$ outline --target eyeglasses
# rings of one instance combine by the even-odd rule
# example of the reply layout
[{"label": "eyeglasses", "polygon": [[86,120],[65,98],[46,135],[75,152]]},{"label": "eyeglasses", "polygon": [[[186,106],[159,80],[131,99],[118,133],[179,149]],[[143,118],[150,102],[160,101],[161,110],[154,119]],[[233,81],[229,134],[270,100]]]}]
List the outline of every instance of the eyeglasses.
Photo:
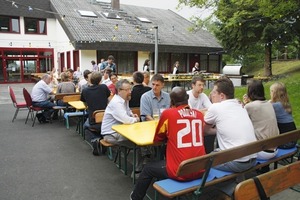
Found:
[{"label": "eyeglasses", "polygon": [[131,91],[131,88],[123,89],[125,88],[120,88],[120,90],[125,90],[126,92]]}]

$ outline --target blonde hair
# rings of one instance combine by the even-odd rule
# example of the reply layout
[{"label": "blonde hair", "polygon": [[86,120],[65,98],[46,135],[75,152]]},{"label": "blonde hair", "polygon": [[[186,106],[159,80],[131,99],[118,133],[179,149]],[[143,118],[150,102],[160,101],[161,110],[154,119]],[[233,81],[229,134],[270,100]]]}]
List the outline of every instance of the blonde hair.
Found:
[{"label": "blonde hair", "polygon": [[61,72],[61,80],[62,82],[66,82],[69,81],[70,76],[69,75],[67,72],[63,72],[62,74]]},{"label": "blonde hair", "polygon": [[292,109],[290,104],[286,88],[284,84],[280,82],[276,82],[270,86],[270,90],[271,102],[275,103],[276,102],[281,102],[284,108],[287,113],[292,113]]}]

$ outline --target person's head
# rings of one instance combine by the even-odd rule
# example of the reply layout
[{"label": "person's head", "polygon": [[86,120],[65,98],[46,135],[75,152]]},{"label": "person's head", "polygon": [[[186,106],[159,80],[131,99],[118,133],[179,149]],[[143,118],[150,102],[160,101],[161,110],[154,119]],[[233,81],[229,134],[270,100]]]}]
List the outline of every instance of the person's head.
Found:
[{"label": "person's head", "polygon": [[47,84],[50,84],[51,80],[51,76],[49,74],[45,74],[42,76],[42,80]]},{"label": "person's head", "polygon": [[146,59],[143,66],[147,66],[145,65],[149,66],[150,64],[150,60],[148,59]]},{"label": "person's head", "polygon": [[69,74],[67,72],[63,72],[62,74],[61,72],[61,81],[64,82],[68,82],[70,77],[69,78]]},{"label": "person's head", "polygon": [[162,75],[158,74],[154,74],[151,80],[152,85],[152,89],[155,95],[160,95],[161,91],[164,86],[164,77],[163,79]]},{"label": "person's head", "polygon": [[144,76],[141,72],[137,71],[133,73],[133,80],[134,84],[142,84],[144,80]]},{"label": "person's head", "polygon": [[222,76],[217,80],[215,81],[213,90],[212,90],[210,95],[212,103],[220,102],[227,99],[234,99],[234,86],[232,82],[228,77],[224,76]]},{"label": "person's head", "polygon": [[100,81],[101,83],[102,76],[100,72],[96,71],[94,72],[92,72],[90,78],[90,83],[93,85],[99,85]]},{"label": "person's head", "polygon": [[118,95],[126,101],[129,101],[131,98],[131,86],[130,82],[126,79],[123,79],[119,80],[116,84],[116,88]]},{"label": "person's head", "polygon": [[105,68],[103,76],[104,76],[104,79],[108,79],[110,75],[112,72],[112,70],[108,67],[106,68]]},{"label": "person's head", "polygon": [[262,83],[262,81],[253,79],[251,80],[250,81],[248,85],[247,94],[248,98],[252,101],[259,100],[266,100],[265,96],[264,87]]},{"label": "person's head", "polygon": [[115,86],[116,82],[117,84],[118,78],[117,74],[112,72],[109,77],[111,81]]},{"label": "person's head", "polygon": [[114,57],[111,55],[109,55],[107,61],[110,65],[111,64],[114,62]]},{"label": "person's head", "polygon": [[199,66],[199,63],[197,62],[196,61],[195,66],[198,70]]},{"label": "person's head", "polygon": [[92,65],[95,65],[96,63],[93,59],[91,62]]},{"label": "person's head", "polygon": [[72,81],[73,77],[74,70],[70,68],[68,68],[66,72],[67,74],[68,72],[69,78],[70,79],[71,79]]},{"label": "person's head", "polygon": [[187,105],[188,103],[188,98],[189,98],[187,93],[186,92],[184,88],[180,87],[174,87],[171,92],[170,94],[171,106],[177,107],[181,105]]},{"label": "person's head", "polygon": [[193,92],[197,94],[201,94],[203,92],[205,85],[205,81],[203,77],[201,76],[193,76],[191,83],[192,83],[192,88]]},{"label": "person's head", "polygon": [[275,103],[276,102],[281,102],[285,110],[289,113],[293,112],[292,111],[291,104],[290,106],[287,90],[284,84],[284,83],[279,82],[275,82],[270,86],[270,90],[271,102]]},{"label": "person's head", "polygon": [[77,72],[80,72],[80,67],[77,67]]},{"label": "person's head", "polygon": [[177,61],[174,63],[174,67],[179,67],[179,61]]},{"label": "person's head", "polygon": [[88,75],[92,72],[89,70],[85,70],[83,73],[84,79],[88,80],[86,79],[88,79]]},{"label": "person's head", "polygon": [[148,71],[144,71],[143,73],[144,77],[144,81],[142,81],[146,84],[144,85],[148,85],[150,81],[150,73]]}]

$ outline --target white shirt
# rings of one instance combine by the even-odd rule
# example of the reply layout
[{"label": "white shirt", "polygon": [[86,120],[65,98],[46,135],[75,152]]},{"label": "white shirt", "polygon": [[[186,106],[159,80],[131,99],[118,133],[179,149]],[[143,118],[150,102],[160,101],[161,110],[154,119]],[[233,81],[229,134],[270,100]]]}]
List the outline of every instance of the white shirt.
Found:
[{"label": "white shirt", "polygon": [[102,80],[101,84],[104,84],[108,86],[113,83],[111,81],[108,77],[107,79],[103,80]]},{"label": "white shirt", "polygon": [[86,84],[87,84],[87,80],[85,79],[81,79],[83,80],[80,80],[78,84],[78,88],[81,93],[82,90],[82,86]]},{"label": "white shirt", "polygon": [[[210,106],[204,117],[205,123],[213,125],[216,125],[217,133],[217,138],[220,149],[224,150],[256,141],[256,139],[253,126],[251,121],[246,110],[242,106],[236,99],[229,99],[223,101],[219,103],[215,103]],[[252,154],[242,158],[234,160],[237,161],[247,161],[252,158],[256,158],[256,154]]]},{"label": "white shirt", "polygon": [[41,80],[35,84],[33,88],[31,93],[31,97],[33,102],[40,102],[48,100],[48,96],[52,91],[52,90],[49,85],[48,86],[44,80]]},{"label": "white shirt", "polygon": [[109,103],[105,110],[103,121],[101,127],[101,134],[104,135],[112,134],[117,133],[111,128],[113,125],[122,124],[132,124],[136,122],[137,122],[137,120],[133,115],[129,107],[129,102],[125,100],[118,95],[116,94]]},{"label": "white shirt", "polygon": [[193,95],[192,90],[188,90],[190,91],[187,91],[187,93],[189,96],[188,103],[190,107],[196,109],[201,110],[199,109],[209,108],[212,104],[209,99],[205,93],[200,93],[198,97],[197,98]]}]

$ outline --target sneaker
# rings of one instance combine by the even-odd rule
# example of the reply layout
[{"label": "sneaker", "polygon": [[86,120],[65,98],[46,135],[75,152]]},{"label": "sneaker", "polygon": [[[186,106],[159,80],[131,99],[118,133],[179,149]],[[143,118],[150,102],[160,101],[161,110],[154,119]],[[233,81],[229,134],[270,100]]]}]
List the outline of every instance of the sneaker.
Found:
[{"label": "sneaker", "polygon": [[132,200],[132,196],[131,198],[133,192],[133,190],[130,194],[130,200]]}]

